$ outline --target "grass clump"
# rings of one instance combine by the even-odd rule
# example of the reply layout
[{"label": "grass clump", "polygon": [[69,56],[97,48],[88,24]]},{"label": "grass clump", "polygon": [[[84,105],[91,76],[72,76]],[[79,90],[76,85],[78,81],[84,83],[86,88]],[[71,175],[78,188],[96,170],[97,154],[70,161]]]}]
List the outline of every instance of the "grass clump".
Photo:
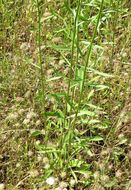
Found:
[{"label": "grass clump", "polygon": [[1,98],[0,101],[1,126],[0,172],[1,176],[0,189],[32,189],[47,190],[51,189],[58,190],[74,189],[105,190],[126,190],[130,189],[130,147],[129,134],[131,104],[130,99],[130,57],[129,52],[130,30],[130,13],[129,8],[130,2],[125,0],[121,1],[112,1],[108,0],[94,1],[43,1],[15,2],[11,0],[7,2],[0,1],[1,28],[0,37],[1,42],[0,63],[1,64],[0,79]]}]

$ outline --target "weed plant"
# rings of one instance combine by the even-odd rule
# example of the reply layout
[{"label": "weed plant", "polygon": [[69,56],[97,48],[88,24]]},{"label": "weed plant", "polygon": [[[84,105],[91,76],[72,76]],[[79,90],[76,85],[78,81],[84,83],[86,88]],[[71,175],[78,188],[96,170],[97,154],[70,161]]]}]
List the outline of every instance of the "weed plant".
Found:
[{"label": "weed plant", "polygon": [[131,3],[127,0],[113,1],[115,0],[81,0],[73,1],[69,0],[59,1],[48,0],[44,1],[18,1],[6,0],[0,2],[0,71],[0,88],[1,94],[0,105],[1,123],[0,141],[1,145],[0,154],[0,190],[6,189],[11,190],[23,189],[56,190],[76,189],[91,190],[129,190],[130,188],[130,134],[130,113],[131,109],[130,94],[130,49],[129,45],[130,39],[130,7]]}]

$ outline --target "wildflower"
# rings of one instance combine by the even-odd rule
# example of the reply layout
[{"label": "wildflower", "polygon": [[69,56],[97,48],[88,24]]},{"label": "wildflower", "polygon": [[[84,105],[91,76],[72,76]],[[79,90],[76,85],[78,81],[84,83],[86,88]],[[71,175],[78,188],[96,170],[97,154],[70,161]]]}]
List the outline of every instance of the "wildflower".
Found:
[{"label": "wildflower", "polygon": [[48,11],[46,11],[43,16],[46,17],[52,16],[50,15],[52,14]]},{"label": "wildflower", "polygon": [[60,175],[62,179],[65,179],[67,175],[66,172],[63,171],[63,173],[62,171]]},{"label": "wildflower", "polygon": [[53,190],[64,190],[62,188],[58,187]]},{"label": "wildflower", "polygon": [[43,160],[43,164],[45,164],[49,163],[49,159],[46,157],[44,157]]},{"label": "wildflower", "polygon": [[42,161],[42,156],[40,155],[39,154],[37,158],[38,162]]},{"label": "wildflower", "polygon": [[59,183],[59,187],[62,188],[62,189],[67,187],[68,185],[68,183],[66,182],[62,181]]},{"label": "wildflower", "polygon": [[4,190],[5,188],[5,186],[2,182],[0,185],[0,190]]},{"label": "wildflower", "polygon": [[94,178],[95,180],[99,178],[100,175],[98,171],[97,170],[94,174]]},{"label": "wildflower", "polygon": [[52,177],[47,178],[46,183],[49,185],[54,185],[55,181],[55,178],[51,176]]},{"label": "wildflower", "polygon": [[28,124],[30,123],[30,119],[25,118],[23,122],[23,124],[27,125]]},{"label": "wildflower", "polygon": [[38,176],[39,174],[38,170],[32,169],[34,170],[32,170],[29,172],[31,177],[33,177],[33,178]]},{"label": "wildflower", "polygon": [[[129,151],[128,154],[129,159],[131,159],[131,151]],[[131,145],[131,144],[129,144],[129,148]]]},{"label": "wildflower", "polygon": [[10,113],[7,117],[6,119],[10,121],[16,120],[18,118],[18,114],[16,113]]},{"label": "wildflower", "polygon": [[102,150],[101,155],[104,156],[108,154],[108,151],[106,150]]},{"label": "wildflower", "polygon": [[20,97],[16,97],[16,101],[19,102],[25,101],[24,100],[24,98]]},{"label": "wildflower", "polygon": [[47,72],[48,79],[49,78],[51,78],[54,71],[52,70],[54,69],[49,69]]},{"label": "wildflower", "polygon": [[91,190],[106,190],[98,183],[97,183],[93,184],[93,186],[91,188]]},{"label": "wildflower", "polygon": [[26,111],[24,109],[20,109],[19,111],[18,109],[18,114],[20,114],[20,115],[24,113]]},{"label": "wildflower", "polygon": [[34,143],[37,145],[39,145],[41,143],[40,140],[38,140]]},{"label": "wildflower", "polygon": [[35,124],[37,126],[39,126],[41,123],[40,119],[39,121],[38,119]]},{"label": "wildflower", "polygon": [[26,117],[28,118],[26,119],[32,119],[30,118],[36,117],[36,113],[32,112],[34,111],[29,111],[31,112],[28,112]]},{"label": "wildflower", "polygon": [[64,65],[65,61],[66,60],[59,60],[59,63],[57,63],[61,66]]},{"label": "wildflower", "polygon": [[110,170],[113,168],[113,164],[110,164],[108,167],[109,171]]},{"label": "wildflower", "polygon": [[19,163],[17,163],[16,166],[18,168],[22,165]]},{"label": "wildflower", "polygon": [[122,134],[119,134],[118,138],[121,139],[124,137],[124,134],[120,133]]},{"label": "wildflower", "polygon": [[117,170],[115,174],[116,177],[119,178],[121,177],[122,173],[120,170]]},{"label": "wildflower", "polygon": [[104,163],[99,163],[99,167],[101,171],[102,171],[105,167]]},{"label": "wildflower", "polygon": [[109,180],[109,176],[107,175],[102,175],[101,177],[101,181],[105,183],[107,183]]},{"label": "wildflower", "polygon": [[20,45],[20,49],[26,51],[30,48],[30,44],[26,42],[24,42]]},{"label": "wildflower", "polygon": [[47,163],[48,164],[45,164],[44,168],[47,169],[51,168],[49,167],[51,166]]},{"label": "wildflower", "polygon": [[30,131],[31,135],[36,131],[35,129],[31,129]]},{"label": "wildflower", "polygon": [[30,158],[33,154],[33,152],[32,151],[28,151],[28,155]]},{"label": "wildflower", "polygon": [[77,182],[73,179],[71,179],[70,182],[71,187],[74,187],[76,183]]},{"label": "wildflower", "polygon": [[56,37],[52,39],[52,42],[57,44],[61,42],[62,40],[62,38],[60,37]]},{"label": "wildflower", "polygon": [[31,95],[31,91],[29,90],[25,93],[24,97],[28,99],[30,96]]},{"label": "wildflower", "polygon": [[16,127],[18,128],[20,125],[20,123],[16,123],[15,126]]}]

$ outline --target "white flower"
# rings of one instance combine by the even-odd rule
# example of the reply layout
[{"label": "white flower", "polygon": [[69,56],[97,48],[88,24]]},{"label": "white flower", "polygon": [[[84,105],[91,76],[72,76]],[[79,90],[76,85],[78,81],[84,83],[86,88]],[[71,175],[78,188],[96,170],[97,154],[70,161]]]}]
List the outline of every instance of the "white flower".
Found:
[{"label": "white flower", "polygon": [[41,123],[41,121],[39,120],[36,121],[36,126],[39,126]]},{"label": "white flower", "polygon": [[33,152],[29,150],[28,152],[28,156],[31,157],[33,154]]},{"label": "white flower", "polygon": [[67,175],[66,172],[62,172],[60,175],[62,179],[66,178]]},{"label": "white flower", "polygon": [[28,50],[30,48],[30,44],[26,42],[24,42],[20,45],[20,49],[23,50]]},{"label": "white flower", "polygon": [[44,168],[47,169],[51,168],[49,167],[51,166],[47,163],[48,164],[45,164]]},{"label": "white flower", "polygon": [[25,93],[24,97],[28,99],[30,96],[31,95],[31,91],[29,90]]},{"label": "white flower", "polygon": [[23,124],[27,125],[28,124],[30,123],[30,120],[26,118],[25,118],[23,122]]},{"label": "white flower", "polygon": [[39,163],[41,160],[42,162],[42,156],[38,155],[37,159]]},{"label": "white flower", "polygon": [[76,183],[77,182],[73,179],[71,179],[70,182],[71,187],[74,187]]},{"label": "white flower", "polygon": [[58,187],[53,190],[62,190],[62,188]]},{"label": "white flower", "polygon": [[117,170],[115,174],[116,177],[119,178],[121,177],[122,173],[120,170]]},{"label": "white flower", "polygon": [[32,169],[34,170],[32,170],[29,172],[31,177],[33,177],[33,178],[38,176],[39,174],[38,170]]},{"label": "white flower", "polygon": [[95,171],[94,174],[94,178],[95,180],[99,178],[99,176],[100,176],[98,171]]},{"label": "white flower", "polygon": [[46,17],[52,16],[51,15],[51,13],[47,11],[46,11],[43,16]]},{"label": "white flower", "polygon": [[32,112],[28,112],[26,117],[28,118],[26,119],[33,119],[31,118],[36,117],[36,113],[35,113],[31,111]]},{"label": "white flower", "polygon": [[63,181],[62,180],[59,184],[60,188],[62,188],[62,189],[67,187],[68,185],[68,183]]},{"label": "white flower", "polygon": [[6,119],[10,121],[15,120],[18,118],[18,114],[16,113],[10,113],[7,117]]},{"label": "white flower", "polygon": [[61,42],[62,40],[62,38],[60,37],[54,37],[52,40],[52,42],[57,44]]},{"label": "white flower", "polygon": [[55,178],[51,176],[52,177],[47,178],[46,183],[49,185],[53,185],[55,182]]},{"label": "white flower", "polygon": [[19,164],[18,162],[16,165],[17,168],[21,166],[20,162]]},{"label": "white flower", "polygon": [[65,61],[66,60],[60,60],[58,64],[61,66],[64,65]]},{"label": "white flower", "polygon": [[41,143],[40,140],[38,140],[34,143],[37,145],[39,145]]},{"label": "white flower", "polygon": [[45,164],[49,163],[49,161],[48,157],[44,157],[43,160],[43,164]]},{"label": "white flower", "polygon": [[5,186],[2,182],[0,185],[0,190],[4,190],[5,188]]},{"label": "white flower", "polygon": [[24,113],[26,111],[24,109],[20,109],[19,111],[18,109],[18,114],[20,114],[20,115]]}]

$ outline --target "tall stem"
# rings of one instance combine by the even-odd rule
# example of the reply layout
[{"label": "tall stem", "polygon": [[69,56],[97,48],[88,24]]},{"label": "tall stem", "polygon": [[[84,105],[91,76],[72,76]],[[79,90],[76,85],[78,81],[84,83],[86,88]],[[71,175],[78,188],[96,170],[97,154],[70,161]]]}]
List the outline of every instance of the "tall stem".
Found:
[{"label": "tall stem", "polygon": [[[74,67],[73,69],[74,63],[74,57],[75,45],[75,41],[77,29],[77,24],[79,12],[80,10],[81,0],[78,0],[78,4],[76,12],[74,24],[73,35],[72,43],[71,52],[71,61],[69,73],[68,86],[66,98],[67,98],[66,100],[66,102],[64,114],[64,119],[63,130],[64,130],[66,123],[67,109],[68,105],[68,101],[67,99],[69,99],[71,94],[70,93],[71,81],[73,77],[73,73],[74,75],[73,71]],[[62,136],[61,143],[60,141],[62,147],[64,142],[64,136],[66,135]],[[69,120],[69,129],[70,127],[70,123],[71,123]]]},{"label": "tall stem", "polygon": [[[99,11],[97,20],[96,24],[92,38],[88,51],[85,65],[84,70],[83,78],[82,82],[82,86],[81,87],[79,99],[77,109],[76,111],[74,120],[72,124],[72,132],[74,132],[74,129],[77,117],[79,111],[82,98],[83,94],[84,87],[85,81],[86,76],[87,68],[89,64],[90,57],[93,45],[93,44],[96,34],[100,19],[103,6],[104,0],[102,0],[101,3]],[[71,142],[70,143],[71,145]]]},{"label": "tall stem", "polygon": [[38,0],[36,0],[37,2],[37,6],[38,20],[38,47],[39,51],[38,56],[39,58],[40,72],[41,88],[42,90],[42,100],[43,112],[45,112],[45,76],[43,72],[42,59],[41,44],[41,20],[40,9]]}]

